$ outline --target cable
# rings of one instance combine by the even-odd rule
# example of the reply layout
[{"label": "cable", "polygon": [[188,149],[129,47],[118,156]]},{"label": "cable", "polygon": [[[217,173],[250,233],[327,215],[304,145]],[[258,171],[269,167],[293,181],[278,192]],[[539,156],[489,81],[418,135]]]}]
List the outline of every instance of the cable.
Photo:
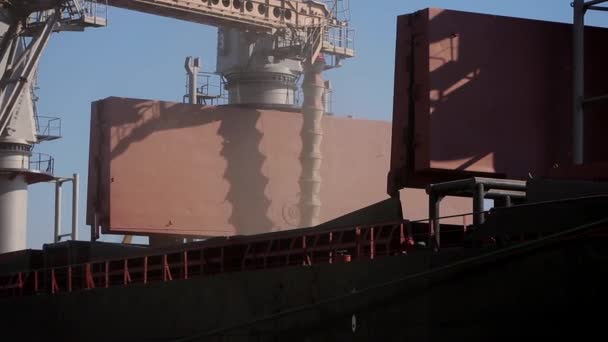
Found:
[{"label": "cable", "polygon": [[447,265],[398,278],[387,282],[376,285],[354,292],[341,295],[323,300],[313,304],[304,305],[242,323],[238,323],[224,328],[215,329],[186,337],[174,340],[174,342],[182,342],[191,341],[203,337],[215,336],[229,331],[257,324],[262,322],[279,318],[300,312],[313,309],[317,307],[361,295],[418,278],[425,277],[461,266],[500,256],[507,255],[511,252],[519,252],[536,247],[540,247],[552,240],[582,231],[608,222],[608,217],[603,219],[586,224],[580,225],[573,228],[544,237],[540,239],[508,247],[478,256],[466,259]]}]

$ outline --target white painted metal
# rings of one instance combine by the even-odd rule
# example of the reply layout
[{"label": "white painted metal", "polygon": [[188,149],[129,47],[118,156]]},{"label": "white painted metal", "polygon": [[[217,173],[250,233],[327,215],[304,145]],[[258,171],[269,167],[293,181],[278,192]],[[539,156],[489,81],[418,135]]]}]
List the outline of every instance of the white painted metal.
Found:
[{"label": "white painted metal", "polygon": [[201,67],[200,62],[200,58],[187,57],[185,63],[185,68],[188,75],[188,96],[190,104],[197,104],[197,96],[198,92],[197,85],[197,77]]},{"label": "white painted metal", "polygon": [[229,98],[229,104],[277,105],[282,106],[295,106],[296,83],[302,72],[302,66],[300,61],[289,59],[280,59],[271,56],[274,42],[272,36],[255,35],[235,29],[225,28],[218,28],[217,72],[225,77]]},{"label": "white painted metal", "polygon": [[[79,177],[76,173],[70,178],[63,178],[59,177],[55,178],[55,203],[54,226],[54,243],[60,242],[62,238],[69,237],[73,240],[78,240],[78,211],[79,189]],[[62,233],[62,201],[63,183],[72,182],[72,202],[71,229],[71,233]]]},{"label": "white painted metal", "polygon": [[27,183],[24,175],[19,175],[11,179],[9,175],[0,173],[0,253],[13,252],[11,251],[21,250],[26,248],[27,206]]},{"label": "white painted metal", "polygon": [[[26,248],[27,198],[27,185],[33,183],[52,180],[53,164],[50,158],[44,168],[42,160],[32,162],[32,149],[37,140],[36,120],[31,88],[38,62],[53,30],[71,30],[105,26],[105,6],[99,4],[94,0],[76,0],[15,2],[0,0],[0,72],[2,80],[0,82],[0,253]],[[73,181],[74,188],[73,193],[72,238],[77,239],[78,203],[78,178],[75,174]],[[57,238],[61,220],[60,201],[57,201],[59,208],[55,224]],[[61,182],[58,182],[58,197],[61,198],[60,193]]]},{"label": "white painted metal", "polygon": [[[4,253],[19,250],[26,248],[27,221],[27,189],[28,185],[25,174],[18,171],[28,171],[32,144],[36,142],[34,122],[33,105],[30,92],[23,92],[17,101],[18,105],[13,109],[11,118],[7,121],[7,129],[0,133],[0,253]],[[7,12],[3,11],[0,21],[0,36],[4,36],[9,29],[8,20],[10,19]],[[0,62],[0,70],[4,70],[9,56],[6,53]],[[20,43],[14,46],[16,54],[20,54],[23,50],[23,45]],[[9,94],[14,86],[8,84],[7,89]]]}]

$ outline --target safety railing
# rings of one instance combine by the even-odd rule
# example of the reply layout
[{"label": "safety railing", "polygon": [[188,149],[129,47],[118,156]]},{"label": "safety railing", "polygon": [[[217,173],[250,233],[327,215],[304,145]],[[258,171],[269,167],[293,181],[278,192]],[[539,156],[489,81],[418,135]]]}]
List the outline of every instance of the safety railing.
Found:
[{"label": "safety railing", "polygon": [[[61,13],[60,22],[70,25],[75,24],[81,26],[105,26],[107,21],[107,0],[64,0],[59,6]],[[46,10],[44,11],[35,12],[29,15],[26,21],[26,27],[32,27],[44,23],[54,12],[54,10]]]},{"label": "safety railing", "polygon": [[[439,243],[433,243],[441,239],[441,248],[462,246],[473,216],[480,213],[466,213],[433,219],[444,221],[440,236],[428,219],[336,228],[301,229],[250,236],[239,236],[228,238],[218,238],[177,247],[163,252],[151,251],[149,255],[68,265],[0,275],[0,296],[14,296],[40,294],[54,294],[147,283],[211,276],[223,273],[287,267],[306,267],[318,264],[348,263],[354,260],[371,260],[383,257],[407,255],[417,250],[433,251],[438,249]],[[544,238],[543,234],[533,233],[510,241],[515,244]],[[486,244],[496,244],[489,236]],[[546,205],[542,203],[535,203],[528,206]],[[489,214],[489,210],[482,213]]]},{"label": "safety railing", "polygon": [[60,118],[56,117],[40,116],[35,117],[36,130],[36,134],[39,141],[53,140],[61,137],[61,131],[62,127]]},{"label": "safety railing", "polygon": [[90,24],[98,26],[105,26],[107,22],[107,0],[73,0],[78,3],[81,11],[81,17],[84,22]]},{"label": "safety railing", "polygon": [[[199,72],[197,75],[197,103],[204,105],[222,105],[228,103],[228,95],[226,91],[226,82],[222,75],[212,72]],[[186,94],[183,96],[182,100],[185,104],[188,100],[189,84],[189,80],[187,74],[185,85]]]},{"label": "safety railing", "polygon": [[346,57],[350,57],[354,56],[355,46],[355,29],[348,26],[334,25],[330,25],[325,27],[323,39],[323,52],[328,53],[333,53],[337,55],[343,55]]},{"label": "safety railing", "polygon": [[50,174],[54,174],[54,158],[48,154],[40,153],[34,153],[29,157],[28,168],[30,170],[37,171],[43,173]]},{"label": "safety railing", "polygon": [[53,294],[135,284],[146,284],[152,282],[165,282],[177,279],[188,279],[192,277],[209,276],[220,273],[294,266],[308,266],[316,264],[342,263],[357,259],[374,259],[380,257],[407,253],[406,249],[407,233],[406,222],[316,231],[300,230],[266,234],[252,237],[236,237],[231,239],[211,240],[182,247],[185,249],[159,254],[95,262],[21,272],[0,276],[0,296],[27,295],[42,293]]},{"label": "safety railing", "polygon": [[326,28],[324,39],[332,45],[336,47],[345,48],[355,50],[355,34],[356,32],[354,28],[347,26],[331,25]]}]

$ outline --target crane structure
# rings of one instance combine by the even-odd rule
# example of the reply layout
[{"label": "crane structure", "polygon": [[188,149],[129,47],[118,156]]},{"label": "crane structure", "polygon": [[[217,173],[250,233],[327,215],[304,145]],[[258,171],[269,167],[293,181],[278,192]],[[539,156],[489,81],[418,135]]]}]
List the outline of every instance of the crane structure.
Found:
[{"label": "crane structure", "polygon": [[0,0],[0,173],[0,253],[24,249],[26,245],[27,211],[27,191],[28,185],[41,182],[58,181],[54,174],[54,162],[53,157],[33,152],[34,146],[38,143],[60,138],[60,121],[56,118],[49,119],[37,115],[35,106],[36,98],[34,92],[36,71],[41,55],[47,44],[52,33],[64,30],[83,30],[87,27],[98,27],[105,26],[105,18],[96,15],[97,4],[91,1],[73,0],[68,1]]},{"label": "crane structure", "polygon": [[323,97],[326,86],[321,74],[323,70],[340,66],[343,59],[354,56],[353,31],[346,20],[339,19],[339,5],[347,0],[314,1],[310,0],[0,0],[0,253],[25,249],[27,206],[27,186],[37,182],[57,180],[53,175],[53,159],[49,156],[45,163],[32,160],[34,144],[48,139],[39,132],[39,119],[36,113],[33,86],[39,60],[53,31],[81,31],[90,27],[104,27],[107,23],[107,6],[115,7],[218,27],[218,60],[217,71],[225,78],[230,104],[244,104],[295,107],[295,93],[299,76],[304,75],[302,86],[304,95],[302,107],[303,123],[301,134],[302,143],[300,189],[301,227],[317,225],[321,204],[319,196],[321,181],[319,172],[322,159],[320,148],[323,135],[321,121],[324,111]]}]

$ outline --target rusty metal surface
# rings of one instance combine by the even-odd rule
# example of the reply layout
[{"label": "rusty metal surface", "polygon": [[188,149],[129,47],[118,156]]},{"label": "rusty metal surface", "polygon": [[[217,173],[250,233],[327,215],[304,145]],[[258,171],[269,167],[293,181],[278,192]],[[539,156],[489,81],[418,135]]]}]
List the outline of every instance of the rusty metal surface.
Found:
[{"label": "rusty metal surface", "polygon": [[[214,107],[122,98],[109,98],[92,104],[87,223],[93,223],[93,212],[98,212],[98,220],[104,232],[141,234],[156,233],[215,236],[269,232],[297,227],[299,220],[299,189],[302,117],[300,113],[230,106]],[[332,117],[325,117],[323,121],[325,135],[322,152],[325,157],[321,170],[324,183],[320,193],[323,203],[319,221],[325,222],[387,198],[384,190],[389,161],[390,123],[385,122]],[[411,207],[423,206],[426,200],[422,199]]]},{"label": "rusty metal surface", "polygon": [[[566,168],[571,161],[572,56],[571,25],[438,9],[426,9],[410,15],[400,16],[398,22],[391,171],[387,192],[392,193],[405,186],[422,187],[429,183],[468,177],[473,175],[522,179],[529,177],[547,176],[557,168]],[[586,81],[587,97],[608,93],[608,85],[601,79],[608,66],[601,60],[608,54],[607,45],[600,43],[608,37],[608,29],[587,28]],[[602,148],[602,128],[608,124],[606,116],[601,114],[607,107],[607,102],[590,105],[586,108],[586,161],[600,161],[608,159],[607,151]]]}]

